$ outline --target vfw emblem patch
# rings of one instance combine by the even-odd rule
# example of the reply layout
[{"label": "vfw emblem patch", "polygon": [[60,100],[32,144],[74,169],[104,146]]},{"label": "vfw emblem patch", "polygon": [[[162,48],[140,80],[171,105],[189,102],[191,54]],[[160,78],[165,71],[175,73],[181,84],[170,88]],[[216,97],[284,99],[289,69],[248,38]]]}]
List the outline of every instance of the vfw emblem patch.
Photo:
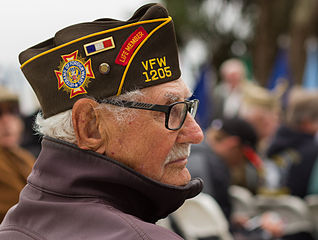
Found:
[{"label": "vfw emblem patch", "polygon": [[95,79],[94,72],[93,74],[91,63],[91,59],[87,60],[78,55],[78,50],[68,55],[61,55],[62,60],[59,66],[59,70],[55,70],[55,73],[58,80],[58,87],[59,91],[62,87],[66,91],[70,93],[70,99],[78,95],[87,93],[85,89],[88,85],[91,79]]}]

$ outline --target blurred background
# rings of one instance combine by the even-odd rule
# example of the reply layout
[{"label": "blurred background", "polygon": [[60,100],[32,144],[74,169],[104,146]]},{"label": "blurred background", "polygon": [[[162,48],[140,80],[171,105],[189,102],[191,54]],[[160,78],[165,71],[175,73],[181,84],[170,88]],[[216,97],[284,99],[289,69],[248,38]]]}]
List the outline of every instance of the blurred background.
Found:
[{"label": "blurred background", "polygon": [[144,3],[151,2],[159,2],[165,5],[174,19],[180,48],[183,77],[192,88],[198,80],[202,71],[211,70],[215,75],[214,81],[219,81],[218,69],[223,61],[232,57],[237,57],[243,60],[246,66],[248,79],[256,81],[262,86],[272,89],[281,78],[287,79],[292,84],[302,85],[312,89],[318,86],[317,73],[318,55],[317,44],[318,2],[314,0],[277,0],[273,1],[265,0],[173,0],[151,1],[139,0],[105,1],[91,0],[89,4],[85,1],[67,1],[57,0],[49,6],[42,1],[35,0],[25,1],[12,0],[1,2],[1,15],[0,15],[2,38],[0,61],[0,83],[19,93],[22,99],[21,103],[21,109],[24,114],[30,114],[35,108],[36,101],[31,90],[19,70],[18,55],[23,50],[51,37],[60,29],[66,26],[80,22],[90,21],[104,17],[109,17],[123,20],[128,19],[135,9]]},{"label": "blurred background", "polygon": [[[7,132],[11,123],[12,131],[17,129],[13,143],[14,147],[20,144],[36,157],[40,150],[40,138],[35,135],[32,127],[39,105],[31,88],[21,72],[18,57],[20,52],[52,37],[59,30],[70,25],[106,17],[122,20],[129,19],[137,8],[146,3],[157,2],[166,6],[174,21],[179,46],[182,77],[194,92],[194,97],[199,99],[200,103],[196,119],[205,133],[205,140],[199,145],[193,146],[188,165],[191,175],[201,177],[206,183],[203,192],[212,198],[202,195],[191,204],[191,200],[168,220],[173,224],[172,229],[188,240],[198,239],[249,240],[275,239],[292,240],[309,240],[318,239],[318,43],[318,0],[312,0],[133,0],[89,0],[57,0],[49,3],[38,0],[19,1],[15,0],[1,1],[0,85],[18,95],[0,89],[0,121],[0,131]],[[232,118],[231,122],[217,121],[222,118]],[[244,119],[245,123],[237,122],[237,117]]]}]

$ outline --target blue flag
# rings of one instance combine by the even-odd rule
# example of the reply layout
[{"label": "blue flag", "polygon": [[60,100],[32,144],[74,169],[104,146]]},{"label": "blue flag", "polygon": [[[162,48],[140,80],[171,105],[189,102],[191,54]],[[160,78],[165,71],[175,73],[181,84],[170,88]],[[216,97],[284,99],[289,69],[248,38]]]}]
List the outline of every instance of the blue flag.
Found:
[{"label": "blue flag", "polygon": [[307,48],[307,56],[304,74],[303,83],[303,87],[307,89],[317,89],[318,87],[318,49],[317,42],[311,42]]},{"label": "blue flag", "polygon": [[209,126],[212,119],[212,79],[213,81],[212,75],[212,71],[210,67],[209,66],[205,66],[203,67],[202,67],[192,96],[191,99],[197,99],[200,101],[199,106],[197,111],[196,120],[202,129],[204,130]]},{"label": "blue flag", "polygon": [[274,66],[271,77],[269,80],[268,85],[268,89],[270,90],[274,90],[279,85],[283,86],[283,85],[287,86],[281,98],[282,108],[285,109],[288,103],[288,94],[293,84],[293,80],[291,74],[290,68],[288,60],[288,49],[285,47],[280,47],[278,51],[274,65]]},{"label": "blue flag", "polygon": [[271,77],[270,78],[268,84],[268,88],[269,90],[273,90],[277,85],[281,83],[282,80],[287,81],[288,81],[290,87],[291,85],[292,87],[292,81],[289,64],[288,61],[288,52],[286,48],[279,48],[274,65]]}]

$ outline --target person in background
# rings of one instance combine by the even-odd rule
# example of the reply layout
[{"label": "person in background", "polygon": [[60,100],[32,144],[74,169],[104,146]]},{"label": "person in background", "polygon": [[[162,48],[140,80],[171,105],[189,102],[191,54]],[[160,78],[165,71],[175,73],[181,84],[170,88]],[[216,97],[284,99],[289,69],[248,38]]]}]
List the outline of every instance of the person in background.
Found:
[{"label": "person in background", "polygon": [[23,130],[23,123],[20,117],[18,96],[2,86],[0,86],[0,222],[1,222],[9,208],[18,202],[20,192],[27,182],[27,177],[30,173],[35,160],[31,154],[19,146]]},{"label": "person in background", "polygon": [[318,110],[317,106],[318,100],[318,93],[296,88],[291,91],[286,111],[286,116],[284,122],[277,132],[267,151],[267,157],[275,163],[280,174],[277,179],[276,190],[279,193],[288,193],[303,198],[309,193],[310,178],[313,173],[314,166],[317,161],[318,155],[318,145],[315,139],[315,137],[318,131]]},{"label": "person in background", "polygon": [[246,72],[244,64],[240,60],[235,58],[231,58],[223,62],[219,69],[220,73],[221,80],[219,84],[214,88],[212,93],[213,99],[212,101],[213,105],[213,119],[222,118],[227,118],[236,117],[238,113],[240,106],[242,98],[242,92],[244,88],[246,82]]},{"label": "person in background", "polygon": [[[205,139],[201,144],[193,146],[189,161],[188,167],[190,172],[193,177],[199,177],[203,179],[204,183],[203,191],[213,197],[218,203],[222,209],[224,214],[229,221],[231,221],[232,208],[228,191],[229,187],[234,183],[242,186],[250,185],[254,186],[258,180],[256,171],[251,175],[246,175],[242,176],[241,172],[251,171],[248,168],[260,168],[261,163],[255,151],[258,140],[255,130],[249,123],[242,119],[238,118],[229,118],[227,119],[215,119],[205,133]],[[243,167],[244,171],[240,171]]]},{"label": "person in background", "polygon": [[281,102],[281,97],[284,91],[285,87],[282,85],[271,91],[260,86],[255,83],[247,83],[244,88],[241,101],[241,105],[238,112],[238,116],[242,118],[251,124],[254,128],[259,138],[257,149],[258,153],[263,156],[268,147],[268,145],[272,139],[278,128],[280,124],[282,111]]},{"label": "person in background", "polygon": [[22,52],[19,57],[22,70],[35,91],[41,105],[42,113],[37,116],[37,128],[44,136],[42,142],[42,150],[29,177],[27,186],[22,190],[18,205],[9,210],[0,227],[0,239],[38,240],[43,239],[95,240],[106,239],[110,240],[149,239],[167,240],[180,239],[178,235],[155,224],[159,219],[163,218],[181,206],[185,200],[199,194],[202,189],[202,180],[192,179],[186,166],[191,145],[200,143],[204,137],[202,131],[194,119],[198,103],[195,99],[190,101],[191,92],[182,79],[178,58],[178,52],[173,22],[166,9],[159,4],[146,4],[138,9],[129,20],[123,21],[106,18],[67,27],[57,32],[54,37]]}]

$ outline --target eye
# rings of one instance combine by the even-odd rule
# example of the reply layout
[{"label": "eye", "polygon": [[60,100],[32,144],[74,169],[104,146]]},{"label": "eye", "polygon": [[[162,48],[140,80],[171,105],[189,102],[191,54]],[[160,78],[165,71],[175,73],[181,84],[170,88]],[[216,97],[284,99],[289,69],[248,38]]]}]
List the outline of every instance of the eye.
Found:
[{"label": "eye", "polygon": [[183,114],[184,109],[184,105],[183,103],[180,103],[176,104],[171,108],[170,117],[177,118],[179,119]]}]

